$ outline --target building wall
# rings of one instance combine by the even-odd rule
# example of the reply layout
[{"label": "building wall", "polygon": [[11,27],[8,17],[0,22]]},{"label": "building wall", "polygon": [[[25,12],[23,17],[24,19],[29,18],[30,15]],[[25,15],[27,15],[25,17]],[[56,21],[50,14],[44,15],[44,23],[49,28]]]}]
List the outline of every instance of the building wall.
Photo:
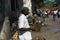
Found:
[{"label": "building wall", "polygon": [[1,31],[4,19],[4,0],[0,0],[0,31]]},{"label": "building wall", "polygon": [[[2,28],[2,27],[5,17],[10,15],[12,11],[11,8],[11,0],[0,0],[0,32]],[[16,11],[14,11],[16,15],[17,13],[19,15],[20,14],[20,10],[22,6],[23,2],[22,0],[17,0],[18,8],[17,7]],[[16,3],[15,4],[16,6]]]},{"label": "building wall", "polygon": [[11,2],[12,4],[11,0],[4,0],[4,12],[5,12],[4,14],[5,16],[9,16],[13,10],[18,16],[20,11],[20,10],[23,4],[23,0],[14,0],[13,6],[14,4],[13,8],[14,8],[12,11],[12,6]]},{"label": "building wall", "polygon": [[11,10],[11,2],[12,1],[8,0],[3,1],[5,2],[4,5],[5,7],[4,11],[4,15],[7,16],[10,14]]}]

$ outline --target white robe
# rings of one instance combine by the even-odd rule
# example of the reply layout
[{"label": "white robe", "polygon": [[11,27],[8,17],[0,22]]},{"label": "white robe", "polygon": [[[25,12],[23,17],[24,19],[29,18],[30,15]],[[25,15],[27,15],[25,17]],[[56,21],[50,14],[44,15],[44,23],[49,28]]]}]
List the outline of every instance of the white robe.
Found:
[{"label": "white robe", "polygon": [[[18,21],[18,27],[21,28],[30,28],[27,18],[24,14],[21,14]],[[23,33],[25,34],[19,35],[19,39],[22,40],[20,39],[31,40],[32,39],[31,34],[31,32],[30,31],[26,31],[26,32]]]}]

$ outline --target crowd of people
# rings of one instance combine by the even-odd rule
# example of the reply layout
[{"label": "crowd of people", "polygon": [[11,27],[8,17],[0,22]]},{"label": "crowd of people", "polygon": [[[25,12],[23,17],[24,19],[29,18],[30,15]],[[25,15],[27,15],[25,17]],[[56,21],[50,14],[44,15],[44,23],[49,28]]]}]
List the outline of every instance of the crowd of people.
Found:
[{"label": "crowd of people", "polygon": [[[42,8],[38,8],[40,9],[34,9],[33,12],[33,16],[36,17],[35,20],[37,18],[39,23],[41,23],[45,22],[45,18],[49,18],[49,14],[50,15],[54,16],[52,17],[54,22],[57,15],[58,18],[60,18],[60,10],[58,8],[52,9]],[[41,21],[41,19],[42,19],[42,20]],[[35,21],[36,23],[36,20]],[[34,21],[33,20],[33,22],[34,22]]]}]

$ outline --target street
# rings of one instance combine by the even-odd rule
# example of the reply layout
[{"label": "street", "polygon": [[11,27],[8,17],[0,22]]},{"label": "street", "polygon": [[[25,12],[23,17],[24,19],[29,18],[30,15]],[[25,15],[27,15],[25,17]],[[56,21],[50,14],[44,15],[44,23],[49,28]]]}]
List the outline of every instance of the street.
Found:
[{"label": "street", "polygon": [[44,22],[48,25],[44,27],[41,27],[40,32],[32,32],[32,33],[34,40],[40,39],[41,37],[46,39],[47,40],[60,40],[60,20],[59,22],[60,18],[57,18],[56,16],[56,21],[54,22],[52,17],[53,16],[49,15],[49,18],[46,18],[46,22]]}]

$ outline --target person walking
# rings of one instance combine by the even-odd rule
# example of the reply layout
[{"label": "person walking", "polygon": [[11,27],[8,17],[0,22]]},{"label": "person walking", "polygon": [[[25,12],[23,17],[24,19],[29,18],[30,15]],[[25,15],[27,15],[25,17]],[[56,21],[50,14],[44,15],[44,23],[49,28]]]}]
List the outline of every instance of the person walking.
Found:
[{"label": "person walking", "polygon": [[29,9],[26,7],[22,7],[21,12],[22,12],[19,17],[18,22],[18,28],[19,32],[18,30],[18,36],[19,40],[32,40],[32,38],[30,30],[34,30],[34,29],[30,27],[27,17],[26,17],[29,13]]},{"label": "person walking", "polygon": [[53,13],[53,21],[55,21],[55,20],[58,10],[54,10]]}]

